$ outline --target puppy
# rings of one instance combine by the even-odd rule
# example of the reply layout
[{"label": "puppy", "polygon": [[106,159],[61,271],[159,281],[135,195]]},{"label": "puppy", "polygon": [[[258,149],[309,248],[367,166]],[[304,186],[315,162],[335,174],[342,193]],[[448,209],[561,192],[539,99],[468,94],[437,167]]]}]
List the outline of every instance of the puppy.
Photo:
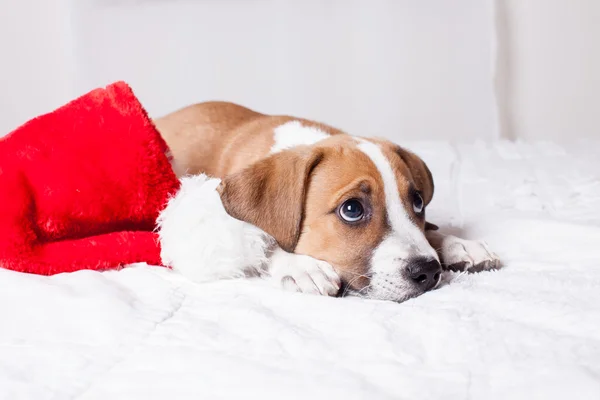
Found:
[{"label": "puppy", "polygon": [[439,285],[442,268],[465,271],[498,268],[499,260],[484,244],[438,233],[436,226],[426,222],[426,208],[434,194],[434,182],[428,167],[417,155],[387,140],[351,136],[328,125],[295,117],[265,115],[235,104],[224,102],[208,102],[190,106],[156,120],[155,125],[170,147],[174,171],[180,176],[203,173],[222,179],[219,191],[225,209],[232,217],[253,224],[273,237],[278,245],[270,257],[269,270],[272,280],[286,289],[325,295],[352,293],[369,298],[400,301],[419,295]]}]

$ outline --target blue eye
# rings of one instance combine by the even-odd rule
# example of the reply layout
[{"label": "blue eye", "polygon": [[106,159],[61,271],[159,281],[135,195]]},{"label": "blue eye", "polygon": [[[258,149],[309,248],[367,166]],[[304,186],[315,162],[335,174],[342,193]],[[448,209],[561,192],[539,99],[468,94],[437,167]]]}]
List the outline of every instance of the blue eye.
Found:
[{"label": "blue eye", "polygon": [[341,218],[345,221],[350,223],[359,221],[363,218],[364,214],[364,208],[362,204],[359,200],[355,199],[351,199],[346,201],[340,206],[339,210],[339,214]]},{"label": "blue eye", "polygon": [[418,192],[414,192],[413,199],[413,209],[416,214],[419,214],[423,212],[424,208],[424,202],[422,197]]}]

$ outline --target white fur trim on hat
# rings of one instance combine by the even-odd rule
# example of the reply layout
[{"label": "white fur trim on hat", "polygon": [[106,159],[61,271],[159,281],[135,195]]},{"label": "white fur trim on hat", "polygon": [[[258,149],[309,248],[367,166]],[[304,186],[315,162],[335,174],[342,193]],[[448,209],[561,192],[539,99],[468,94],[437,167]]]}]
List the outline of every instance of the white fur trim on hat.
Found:
[{"label": "white fur trim on hat", "polygon": [[261,274],[266,270],[269,251],[274,247],[275,242],[273,238],[255,226],[232,217],[224,210],[217,188],[221,180],[202,175],[182,177],[180,190],[170,199],[166,207],[160,214],[157,220],[158,231],[161,247],[161,256],[163,263],[195,282],[202,282],[226,278],[233,278]]}]

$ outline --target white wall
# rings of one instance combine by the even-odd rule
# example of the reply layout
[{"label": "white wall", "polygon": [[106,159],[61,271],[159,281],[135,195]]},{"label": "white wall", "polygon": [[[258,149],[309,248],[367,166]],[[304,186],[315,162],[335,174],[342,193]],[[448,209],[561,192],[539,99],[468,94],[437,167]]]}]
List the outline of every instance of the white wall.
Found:
[{"label": "white wall", "polygon": [[505,47],[502,55],[504,62],[499,72],[505,75],[503,81],[505,85],[502,101],[506,108],[505,135],[512,138],[541,138],[559,140],[568,140],[575,137],[589,137],[600,138],[600,0],[503,0],[498,3],[499,13],[505,15],[500,27],[501,39]]},{"label": "white wall", "polygon": [[399,140],[403,138],[459,138],[492,137],[496,132],[493,91],[492,2],[477,0],[424,0],[325,0],[283,1],[263,0],[193,1],[123,1],[120,7],[101,1],[79,3],[75,10],[76,32],[76,54],[81,63],[79,86],[83,90],[117,79],[125,79],[131,83],[152,115],[159,115],[194,102],[217,99],[234,101],[267,113],[286,113],[324,121],[356,134],[385,136]]},{"label": "white wall", "polygon": [[73,97],[75,90],[72,78],[73,68],[71,34],[69,10],[67,0],[0,0],[0,136],[38,114],[50,111],[68,101]]},{"label": "white wall", "polygon": [[565,139],[600,136],[600,0],[591,0],[321,0],[0,0],[0,136],[31,117],[52,109],[87,90],[121,78],[130,82],[152,115],[159,115],[192,102],[218,98],[236,101],[266,112],[295,114],[335,124],[354,133],[402,138],[489,139],[496,137]]},{"label": "white wall", "polygon": [[[422,0],[242,0],[72,0],[69,11],[73,34],[54,47],[67,46],[72,52],[71,83],[77,94],[121,78],[130,83],[152,115],[160,115],[193,102],[214,99],[235,101],[268,113],[288,113],[324,121],[358,134],[386,136],[392,138],[492,138],[496,133],[492,73],[493,47],[492,0]],[[26,114],[33,116],[40,110],[27,102],[39,89],[34,85],[21,85],[22,93],[14,104],[23,110],[18,117],[0,114],[0,127],[6,129]],[[64,18],[48,13],[49,20],[32,31],[47,43],[60,38],[46,33],[62,26]],[[46,86],[38,88],[48,93],[50,85],[67,86],[46,73]],[[43,45],[19,40],[18,44],[36,50]],[[23,79],[33,72],[26,70]],[[48,109],[55,104],[47,100]]]}]

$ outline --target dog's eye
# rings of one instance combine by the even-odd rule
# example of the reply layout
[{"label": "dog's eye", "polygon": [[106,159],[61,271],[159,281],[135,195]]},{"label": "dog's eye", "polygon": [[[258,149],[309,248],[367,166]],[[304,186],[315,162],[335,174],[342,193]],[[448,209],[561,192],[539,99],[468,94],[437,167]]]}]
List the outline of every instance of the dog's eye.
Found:
[{"label": "dog's eye", "polygon": [[417,192],[414,192],[413,199],[413,209],[416,214],[419,214],[423,212],[424,206],[424,202],[421,195]]},{"label": "dog's eye", "polygon": [[347,222],[355,222],[359,221],[363,218],[364,214],[364,208],[361,202],[357,199],[351,199],[346,201],[340,206],[339,210],[339,214],[342,219]]}]

